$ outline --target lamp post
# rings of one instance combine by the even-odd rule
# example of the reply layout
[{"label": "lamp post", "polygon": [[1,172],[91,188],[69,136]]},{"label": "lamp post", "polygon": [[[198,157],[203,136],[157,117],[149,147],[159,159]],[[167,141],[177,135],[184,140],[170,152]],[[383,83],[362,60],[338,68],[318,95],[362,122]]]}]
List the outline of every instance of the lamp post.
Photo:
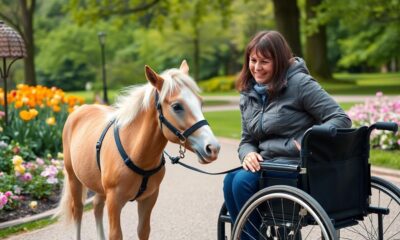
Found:
[{"label": "lamp post", "polygon": [[[3,82],[4,86],[4,93],[3,97],[4,101],[5,123],[6,127],[8,124],[8,106],[7,91],[8,93],[7,86],[7,79],[12,64],[18,59],[23,58],[27,56],[24,42],[20,35],[13,29],[7,26],[4,21],[0,20],[0,58],[2,58],[2,69],[0,65],[0,76]],[[7,63],[7,59],[11,60]]]},{"label": "lamp post", "polygon": [[104,32],[99,32],[98,35],[100,45],[101,49],[102,68],[102,72],[103,88],[103,100],[105,104],[109,104],[107,93],[106,75],[105,58],[105,45],[106,33]]}]

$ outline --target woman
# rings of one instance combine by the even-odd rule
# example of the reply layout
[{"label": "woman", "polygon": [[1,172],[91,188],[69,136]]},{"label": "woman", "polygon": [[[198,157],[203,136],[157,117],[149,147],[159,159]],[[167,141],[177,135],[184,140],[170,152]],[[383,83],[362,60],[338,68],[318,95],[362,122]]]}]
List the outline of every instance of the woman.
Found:
[{"label": "woman", "polygon": [[256,34],[247,46],[245,53],[243,66],[237,84],[237,88],[241,94],[240,101],[240,108],[242,120],[242,133],[238,151],[243,168],[227,175],[224,180],[224,193],[225,203],[232,220],[235,221],[241,208],[245,203],[259,188],[258,184],[260,165],[261,161],[283,158],[299,159],[300,142],[305,131],[314,125],[329,125],[339,128],[346,128],[351,126],[351,120],[340,107],[321,87],[310,75],[304,61],[300,58],[292,56],[292,52],[286,41],[281,34],[275,31],[264,31]]}]

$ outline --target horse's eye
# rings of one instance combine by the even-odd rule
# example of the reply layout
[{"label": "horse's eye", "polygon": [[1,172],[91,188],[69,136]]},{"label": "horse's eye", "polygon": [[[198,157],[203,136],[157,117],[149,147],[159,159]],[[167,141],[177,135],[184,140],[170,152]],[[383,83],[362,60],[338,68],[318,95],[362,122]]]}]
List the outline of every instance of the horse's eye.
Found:
[{"label": "horse's eye", "polygon": [[173,111],[178,113],[179,112],[183,111],[184,110],[182,105],[180,103],[176,103],[172,105]]}]

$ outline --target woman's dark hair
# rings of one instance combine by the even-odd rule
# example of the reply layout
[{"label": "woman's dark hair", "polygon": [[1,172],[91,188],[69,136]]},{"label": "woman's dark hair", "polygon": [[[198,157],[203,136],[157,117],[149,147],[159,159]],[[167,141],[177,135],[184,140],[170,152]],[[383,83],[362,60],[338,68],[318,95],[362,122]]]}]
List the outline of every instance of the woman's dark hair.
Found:
[{"label": "woman's dark hair", "polygon": [[293,55],[289,45],[282,35],[276,31],[263,31],[256,34],[249,43],[246,48],[243,66],[238,78],[236,86],[238,91],[247,91],[251,86],[253,76],[252,75],[249,68],[249,62],[250,54],[254,51],[258,54],[264,57],[272,60],[274,67],[272,79],[268,89],[269,97],[272,98],[276,97],[279,93],[287,84],[286,73],[290,65],[290,62]]}]

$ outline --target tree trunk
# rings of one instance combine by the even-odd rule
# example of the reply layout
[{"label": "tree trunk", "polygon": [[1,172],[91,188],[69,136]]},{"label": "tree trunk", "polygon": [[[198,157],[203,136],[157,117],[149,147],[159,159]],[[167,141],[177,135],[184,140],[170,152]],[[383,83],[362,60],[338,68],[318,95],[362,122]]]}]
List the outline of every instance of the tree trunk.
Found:
[{"label": "tree trunk", "polygon": [[[314,33],[311,35],[307,36],[306,43],[306,58],[310,72],[315,77],[324,80],[332,79],[332,75],[328,60],[327,38],[326,33],[326,26],[318,26],[318,32]],[[321,0],[306,0],[306,7],[307,21],[315,17],[315,12],[312,10],[323,1]]]},{"label": "tree trunk", "polygon": [[33,22],[33,16],[35,9],[36,1],[34,0],[28,1],[30,0],[20,0],[21,10],[22,22],[24,34],[23,35],[26,47],[27,52],[27,56],[24,60],[25,83],[29,85],[37,85],[35,71],[34,55],[34,49]]},{"label": "tree trunk", "polygon": [[296,0],[273,0],[274,6],[274,12],[277,30],[285,37],[289,44],[295,56],[302,56],[300,37],[300,22],[299,24],[300,14],[299,9]]}]

